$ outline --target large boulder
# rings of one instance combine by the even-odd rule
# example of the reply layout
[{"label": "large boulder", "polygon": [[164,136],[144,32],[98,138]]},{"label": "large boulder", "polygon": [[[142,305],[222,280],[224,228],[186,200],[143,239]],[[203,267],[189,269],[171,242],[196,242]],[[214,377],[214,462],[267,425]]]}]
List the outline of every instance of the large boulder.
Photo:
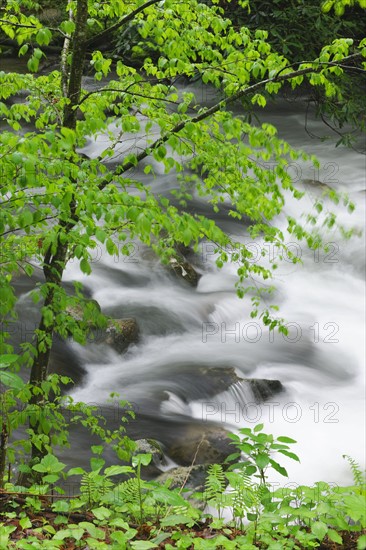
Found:
[{"label": "large boulder", "polygon": [[90,312],[95,311],[95,316],[101,313],[101,309],[97,301],[89,299],[83,304],[77,303],[67,306],[66,311],[76,322],[82,322],[85,318],[85,305],[89,308],[89,318],[87,323],[92,339],[95,344],[105,344],[110,346],[118,353],[122,353],[127,349],[130,344],[139,342],[139,328],[135,318],[117,319],[108,319],[106,328],[98,328],[97,323],[93,321],[93,315],[90,316]]},{"label": "large boulder", "polygon": [[[204,365],[186,364],[172,366],[164,377],[165,391],[173,393],[179,397],[183,402],[187,404],[191,401],[209,398],[213,401],[224,392],[232,392],[239,389],[243,390],[248,389],[248,398],[250,402],[262,402],[283,391],[284,389],[280,381],[276,380],[243,378],[234,367],[227,366],[213,367]],[[154,381],[154,373],[152,372],[145,376],[151,376],[152,384]],[[245,391],[242,391],[243,397],[245,396]],[[165,399],[169,399],[167,393]]]}]

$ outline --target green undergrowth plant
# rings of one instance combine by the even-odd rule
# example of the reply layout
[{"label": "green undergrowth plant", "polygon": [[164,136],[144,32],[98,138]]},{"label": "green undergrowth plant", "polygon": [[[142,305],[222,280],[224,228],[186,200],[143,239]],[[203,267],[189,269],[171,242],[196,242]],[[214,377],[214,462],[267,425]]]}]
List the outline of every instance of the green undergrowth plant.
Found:
[{"label": "green undergrowth plant", "polygon": [[[286,478],[288,473],[279,461],[279,456],[298,461],[298,456],[289,449],[296,441],[284,436],[276,437],[263,431],[263,423],[252,428],[245,427],[231,437],[235,452],[229,456],[225,464],[213,464],[208,469],[203,492],[192,494],[184,488],[170,489],[170,480],[162,484],[142,479],[142,469],[150,464],[152,457],[150,453],[132,455],[128,463],[107,466],[103,456],[104,445],[92,445],[89,468],[69,468],[52,453],[46,455],[31,468],[39,474],[39,481],[28,488],[22,487],[6,482],[0,495],[2,503],[0,535],[0,548],[43,548],[126,549],[147,550],[151,548],[207,550],[205,549],[283,549],[327,548],[326,543],[339,544],[338,548],[347,548],[345,541],[351,537],[358,550],[366,549],[365,478],[356,461],[346,455],[354,477],[354,486],[340,487],[323,482],[308,486],[274,488],[269,481],[271,468]],[[78,494],[64,495],[63,484],[77,478]],[[199,505],[203,500],[211,508],[201,511]],[[130,439],[125,452],[134,446]]]},{"label": "green undergrowth plant", "polygon": [[[25,382],[17,372],[20,368],[17,364],[19,357],[15,354],[0,355],[0,378],[1,388],[0,399],[1,421],[0,456],[0,488],[4,487],[4,483],[16,482],[21,485],[30,485],[41,482],[41,473],[53,475],[55,471],[42,469],[43,459],[50,460],[57,448],[69,447],[69,431],[75,425],[79,425],[98,438],[105,445],[110,446],[119,460],[129,460],[134,447],[133,442],[125,435],[125,422],[135,415],[125,401],[118,402],[121,411],[120,426],[115,430],[108,429],[106,420],[96,406],[74,401],[70,396],[62,394],[62,386],[72,382],[70,378],[50,373],[39,388]],[[30,459],[32,449],[45,450],[46,454],[41,452]],[[43,484],[58,481],[59,475],[57,479],[43,478]],[[36,391],[38,402],[33,402],[32,397]],[[93,447],[103,452],[104,445]],[[115,404],[116,394],[112,398]],[[18,437],[13,437],[16,431]]]}]

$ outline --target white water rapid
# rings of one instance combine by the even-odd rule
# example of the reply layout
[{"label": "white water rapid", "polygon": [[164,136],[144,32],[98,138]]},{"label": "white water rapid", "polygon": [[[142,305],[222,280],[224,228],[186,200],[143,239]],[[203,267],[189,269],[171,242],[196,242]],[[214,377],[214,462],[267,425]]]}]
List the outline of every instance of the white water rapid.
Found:
[{"label": "white water rapid", "polygon": [[[299,442],[292,449],[300,456],[301,465],[284,457],[280,461],[289,471],[289,480],[281,479],[284,483],[311,484],[319,480],[340,484],[352,482],[351,470],[342,455],[347,454],[364,466],[365,458],[365,235],[345,241],[336,230],[323,234],[329,245],[328,252],[312,253],[289,236],[293,251],[303,259],[303,265],[295,265],[287,261],[280,264],[274,281],[278,291],[266,302],[280,305],[280,314],[289,324],[289,337],[268,331],[258,320],[250,318],[250,301],[237,299],[234,288],[236,265],[229,264],[220,270],[216,268],[211,244],[203,243],[199,254],[191,260],[202,275],[196,290],[174,278],[147,249],[136,243],[131,243],[132,256],[113,258],[98,249],[93,262],[94,273],[89,277],[81,276],[77,263],[68,266],[66,280],[80,280],[87,286],[104,311],[116,317],[135,317],[140,325],[142,339],[121,357],[111,350],[101,354],[73,345],[87,371],[85,382],[71,392],[75,400],[104,404],[111,392],[117,392],[151,419],[151,426],[158,418],[175,419],[191,417],[204,421],[217,421],[234,430],[264,422],[266,433],[291,436]],[[300,101],[293,103],[283,100],[259,113],[260,118],[275,125],[280,135],[292,145],[317,156],[322,164],[317,174],[308,163],[292,163],[291,169],[305,195],[301,201],[289,200],[281,217],[274,222],[286,231],[285,213],[300,219],[301,214],[310,210],[314,197],[322,192],[318,185],[300,183],[303,179],[318,180],[332,188],[349,193],[356,205],[355,213],[349,214],[344,207],[325,202],[345,226],[363,230],[365,215],[365,156],[345,147],[334,148],[337,138],[321,123],[309,118],[308,127],[313,134],[329,136],[325,141],[310,137],[305,130],[305,105]],[[208,397],[203,376],[194,377],[200,367],[235,367],[238,377],[280,380],[285,391],[273,396],[266,402],[256,405],[250,388],[240,383]],[[153,189],[167,192],[176,186],[174,174],[166,175],[162,173],[158,179],[149,181]],[[245,227],[222,214],[221,226],[246,242]],[[103,145],[101,137],[97,143],[89,143],[86,152],[95,157]],[[265,244],[258,241],[251,244],[254,258]]]}]

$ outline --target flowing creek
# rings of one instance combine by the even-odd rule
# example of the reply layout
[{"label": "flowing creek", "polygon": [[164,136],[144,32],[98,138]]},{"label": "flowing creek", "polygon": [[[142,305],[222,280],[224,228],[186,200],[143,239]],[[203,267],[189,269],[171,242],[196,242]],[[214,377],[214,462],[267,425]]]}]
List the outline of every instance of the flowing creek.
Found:
[{"label": "flowing creek", "polygon": [[[140,326],[140,341],[121,356],[108,347],[91,345],[84,348],[70,342],[57,355],[58,366],[69,371],[75,362],[87,372],[71,393],[74,399],[97,404],[113,426],[119,414],[118,406],[107,405],[109,393],[115,392],[132,403],[138,417],[131,427],[133,436],[156,438],[165,444],[187,436],[187,430],[214,422],[233,430],[263,422],[267,433],[291,436],[299,442],[292,449],[300,456],[301,465],[285,458],[281,463],[288,469],[289,479],[284,482],[313,484],[317,479],[339,484],[353,481],[350,469],[342,454],[348,454],[363,466],[365,443],[365,247],[364,236],[345,241],[333,230],[323,236],[329,244],[329,252],[313,253],[289,236],[287,241],[303,260],[303,265],[295,265],[286,260],[280,264],[275,277],[276,292],[266,303],[280,305],[280,314],[289,324],[289,337],[270,332],[259,320],[250,318],[250,301],[237,298],[234,290],[236,264],[227,264],[220,270],[216,267],[212,243],[202,243],[198,253],[188,258],[201,275],[197,288],[192,288],[161,265],[152,252],[137,242],[130,243],[131,256],[110,257],[100,247],[93,252],[93,274],[87,277],[80,273],[77,260],[67,266],[65,281],[82,281],[104,312],[116,318],[134,317]],[[348,192],[356,204],[356,212],[348,214],[345,208],[328,203],[345,226],[363,229],[365,213],[365,156],[345,147],[334,148],[337,137],[330,135],[326,141],[310,138],[304,127],[305,106],[301,101],[291,102],[282,99],[257,114],[260,118],[276,126],[280,136],[292,145],[317,156],[322,164],[319,173],[308,163],[292,163],[289,169],[306,195],[301,201],[289,199],[281,216],[273,222],[285,230],[286,224],[285,213],[300,219],[301,213],[310,211],[314,198],[321,193],[321,188],[313,184],[303,184],[302,180],[319,180],[337,190]],[[249,242],[243,224],[229,217],[223,207],[218,214],[208,210],[202,199],[196,198],[191,205],[196,211],[207,212],[229,233],[249,243],[255,259],[268,244],[259,241]],[[280,380],[285,390],[257,404],[250,384],[239,380],[229,387],[220,385],[223,374],[233,368],[239,378]],[[157,164],[155,180],[141,172],[137,174],[157,192],[168,195],[177,185],[175,173],[167,174]],[[64,451],[67,462],[75,465],[86,459],[90,440],[86,433],[72,433],[73,451]],[[82,152],[95,158],[104,147],[106,138],[100,136],[96,142],[89,142]],[[307,126],[313,134],[322,135],[330,130],[310,116]],[[20,301],[20,307],[31,307],[26,291]],[[199,87],[190,86],[199,95]],[[275,474],[272,481],[280,481]]]}]

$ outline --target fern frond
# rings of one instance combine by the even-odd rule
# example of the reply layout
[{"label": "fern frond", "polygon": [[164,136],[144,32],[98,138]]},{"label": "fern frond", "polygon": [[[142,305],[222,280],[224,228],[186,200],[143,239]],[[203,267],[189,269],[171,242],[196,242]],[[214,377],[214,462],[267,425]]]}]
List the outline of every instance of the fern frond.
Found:
[{"label": "fern frond", "polygon": [[80,484],[80,491],[84,498],[91,504],[100,502],[101,497],[109,491],[113,485],[111,481],[104,476],[100,475],[97,471],[91,471],[93,472],[88,472],[83,475]]},{"label": "fern frond", "polygon": [[343,459],[344,457],[348,462],[350,466],[353,475],[354,485],[358,487],[362,487],[364,486],[366,482],[366,478],[365,473],[361,470],[360,466],[353,458],[348,455],[343,455]]},{"label": "fern frond", "polygon": [[120,484],[116,487],[114,492],[118,494],[118,500],[127,503],[134,504],[138,504],[140,499],[139,496],[140,489],[139,484],[137,478],[133,477],[128,479]]},{"label": "fern frond", "polygon": [[225,477],[223,469],[221,465],[217,464],[214,464],[209,466],[207,475],[205,483],[205,496],[207,500],[217,500],[218,497],[221,496],[225,489]]}]

